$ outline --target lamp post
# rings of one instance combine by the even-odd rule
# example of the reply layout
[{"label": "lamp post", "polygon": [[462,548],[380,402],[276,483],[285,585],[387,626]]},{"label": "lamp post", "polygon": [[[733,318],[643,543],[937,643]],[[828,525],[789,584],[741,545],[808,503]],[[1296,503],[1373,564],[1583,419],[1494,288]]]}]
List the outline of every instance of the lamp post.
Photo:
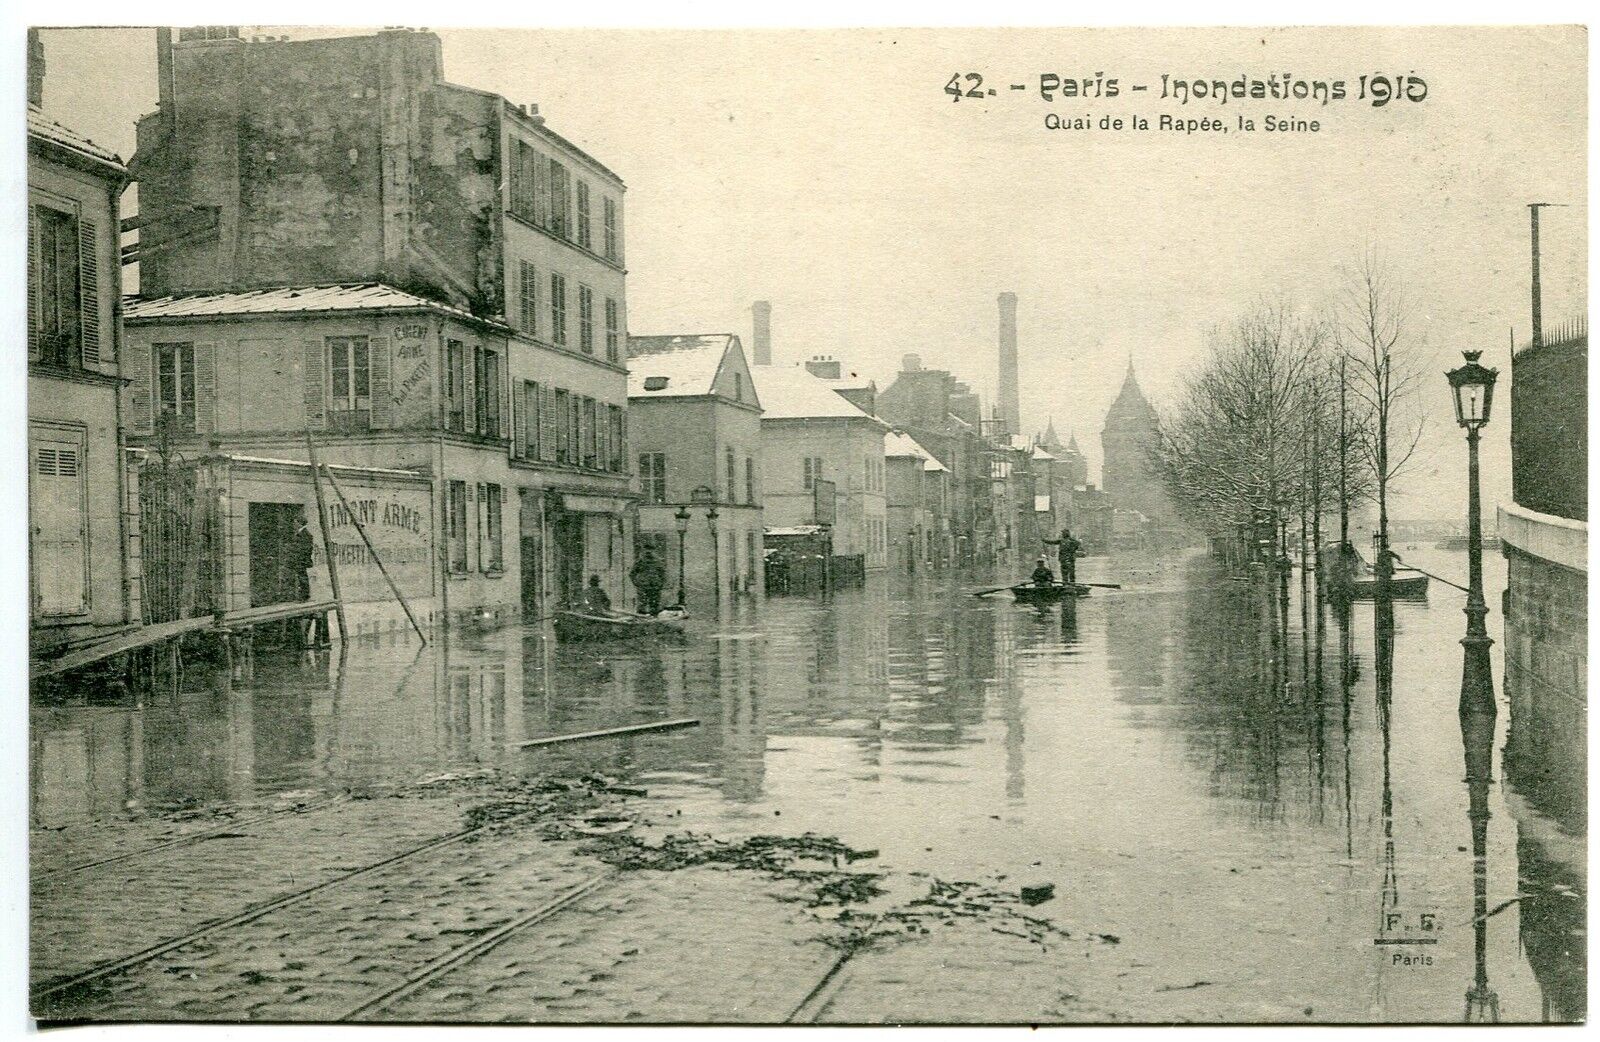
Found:
[{"label": "lamp post", "polygon": [[715,506],[709,506],[706,519],[711,539],[712,551],[714,604],[720,612],[720,550],[717,523],[719,514]]},{"label": "lamp post", "polygon": [[1486,631],[1485,620],[1488,611],[1483,592],[1479,478],[1479,431],[1489,423],[1496,370],[1479,365],[1480,351],[1465,351],[1465,364],[1446,374],[1452,389],[1457,421],[1467,432],[1469,464],[1468,511],[1469,588],[1465,612],[1467,619],[1466,635],[1461,640],[1464,652],[1459,708],[1460,714],[1479,713],[1492,716],[1496,713],[1489,649],[1493,642]]},{"label": "lamp post", "polygon": [[685,587],[685,545],[690,516],[687,506],[682,506],[673,514],[679,539],[678,568],[678,603],[680,610],[685,607],[686,594]]}]

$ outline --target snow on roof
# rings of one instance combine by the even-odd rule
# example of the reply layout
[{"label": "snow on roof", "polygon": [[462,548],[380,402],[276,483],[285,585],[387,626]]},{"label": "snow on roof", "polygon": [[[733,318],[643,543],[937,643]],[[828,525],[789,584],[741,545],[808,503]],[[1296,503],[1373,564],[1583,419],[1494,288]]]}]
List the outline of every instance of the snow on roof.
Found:
[{"label": "snow on roof", "polygon": [[1036,446],[1033,451],[1031,458],[1035,460],[1052,461],[1058,458],[1040,446]]},{"label": "snow on roof", "polygon": [[61,124],[49,119],[35,106],[29,105],[27,111],[27,131],[29,135],[44,140],[85,157],[114,167],[124,173],[126,168],[117,154],[98,145]]},{"label": "snow on roof", "polygon": [[764,419],[812,419],[816,418],[873,419],[835,392],[831,384],[813,375],[802,366],[766,365],[751,367],[751,375],[764,409]]},{"label": "snow on roof", "polygon": [[947,470],[937,459],[910,436],[900,431],[890,431],[885,437],[885,457],[907,457],[918,458],[923,461],[923,470],[927,472],[938,472]]},{"label": "snow on roof", "polygon": [[149,298],[129,297],[124,301],[124,317],[128,320],[258,314],[412,309],[442,311],[476,321],[485,321],[464,310],[420,297],[380,284],[356,284],[294,287],[249,291]]},{"label": "snow on roof", "polygon": [[628,336],[629,371],[628,392],[630,397],[656,398],[711,395],[724,357],[736,338],[731,334]]},{"label": "snow on roof", "polygon": [[818,377],[831,388],[841,391],[846,390],[875,390],[875,382],[870,378],[858,372],[852,371],[841,374],[839,378]]}]

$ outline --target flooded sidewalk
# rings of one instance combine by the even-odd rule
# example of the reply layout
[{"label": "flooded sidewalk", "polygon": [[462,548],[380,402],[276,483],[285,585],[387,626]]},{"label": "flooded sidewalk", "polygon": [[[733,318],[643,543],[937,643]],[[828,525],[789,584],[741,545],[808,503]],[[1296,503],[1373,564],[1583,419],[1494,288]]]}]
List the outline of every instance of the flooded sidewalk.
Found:
[{"label": "flooded sidewalk", "polygon": [[[1547,817],[1501,773],[1506,706],[1494,724],[1492,781],[1469,793],[1458,712],[1460,599],[1449,591],[1394,607],[1392,663],[1379,656],[1371,605],[1342,617],[1288,595],[1226,580],[1202,559],[1084,562],[1083,578],[1124,586],[1043,609],[969,595],[970,575],[741,605],[679,647],[566,648],[531,626],[453,637],[421,651],[404,641],[356,643],[345,657],[261,655],[248,685],[195,668],[173,692],[32,709],[33,1010],[53,1018],[528,1021],[1461,1021],[1469,988],[1504,1021],[1570,1020],[1584,1016],[1582,825]],[[701,724],[681,731],[522,749],[525,740],[688,716]],[[1475,872],[1485,880],[1484,945],[1475,944]],[[1473,850],[1473,814],[1486,810],[1483,849]]]}]

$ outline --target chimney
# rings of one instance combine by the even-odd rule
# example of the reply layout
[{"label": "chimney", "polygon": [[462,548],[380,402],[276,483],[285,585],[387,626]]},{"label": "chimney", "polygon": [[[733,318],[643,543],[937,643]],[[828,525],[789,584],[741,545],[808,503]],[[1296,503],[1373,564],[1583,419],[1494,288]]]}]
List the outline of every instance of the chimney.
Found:
[{"label": "chimney", "polygon": [[1010,292],[1003,292],[998,296],[999,314],[999,349],[998,372],[999,380],[997,413],[1008,432],[1020,431],[1019,389],[1016,316],[1017,310],[1017,296]]},{"label": "chimney", "polygon": [[754,365],[771,365],[771,333],[770,329],[771,309],[770,302],[763,300],[755,302],[752,306],[753,318],[753,339]]},{"label": "chimney", "polygon": [[841,378],[842,372],[841,363],[833,357],[817,355],[805,363],[805,367],[813,375],[820,378],[837,380]]},{"label": "chimney", "polygon": [[902,357],[902,372],[916,372],[922,368],[921,360],[919,354],[907,353]]},{"label": "chimney", "polygon": [[158,73],[158,113],[168,133],[173,132],[176,124],[176,107],[172,47],[173,43],[171,28],[159,27],[155,29]]},{"label": "chimney", "polygon": [[42,42],[38,29],[29,28],[27,32],[27,54],[28,90],[27,101],[29,106],[42,108],[43,86],[46,67]]}]

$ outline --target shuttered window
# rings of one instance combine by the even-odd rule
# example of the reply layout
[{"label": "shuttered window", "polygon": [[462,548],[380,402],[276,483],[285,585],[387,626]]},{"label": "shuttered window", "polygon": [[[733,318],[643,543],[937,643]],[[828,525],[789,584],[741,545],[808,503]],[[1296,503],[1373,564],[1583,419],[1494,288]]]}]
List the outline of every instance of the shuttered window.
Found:
[{"label": "shuttered window", "polygon": [[577,241],[580,246],[586,249],[592,248],[590,200],[589,184],[581,179],[577,179],[575,187],[576,194],[577,222]]},{"label": "shuttered window", "polygon": [[465,389],[466,371],[466,358],[465,345],[460,340],[448,340],[447,347],[445,389],[448,429],[455,431],[465,431],[466,399]]},{"label": "shuttered window", "polygon": [[46,206],[34,206],[33,211],[36,225],[35,264],[37,285],[38,335],[40,360],[49,365],[63,366],[79,364],[81,357],[82,302],[80,276],[80,243],[77,216],[72,213]]},{"label": "shuttered window", "polygon": [[610,197],[605,197],[603,203],[603,218],[604,256],[609,260],[620,262],[620,239],[618,227],[618,217],[616,201]]},{"label": "shuttered window", "polygon": [[538,309],[538,281],[535,266],[523,260],[519,268],[519,307],[520,329],[530,337],[537,337],[538,333],[537,313]]},{"label": "shuttered window", "polygon": [[552,272],[550,285],[551,333],[551,343],[560,346],[565,346],[567,342],[566,301],[566,283],[563,275]]},{"label": "shuttered window", "polygon": [[590,287],[580,284],[578,288],[579,316],[579,349],[586,354],[594,354],[594,305],[593,291]]},{"label": "shuttered window", "polygon": [[462,481],[448,481],[446,518],[450,565],[451,570],[458,573],[467,571],[467,522],[466,483]]},{"label": "shuttered window", "polygon": [[605,341],[606,357],[609,362],[619,362],[620,320],[618,303],[615,299],[607,297],[605,301]]},{"label": "shuttered window", "polygon": [[74,615],[88,610],[88,548],[85,502],[86,491],[82,438],[61,430],[36,428],[30,432],[33,457],[29,490],[30,536],[34,612],[43,615]]},{"label": "shuttered window", "polygon": [[370,425],[371,393],[369,340],[364,336],[327,337],[330,395],[328,406],[330,416],[329,427],[335,429],[367,429]]},{"label": "shuttered window", "polygon": [[527,457],[533,459],[542,458],[540,443],[541,427],[540,384],[530,381],[523,381],[523,422],[524,452]]},{"label": "shuttered window", "polygon": [[554,393],[555,415],[555,462],[566,464],[572,461],[572,450],[571,427],[569,420],[569,395],[565,390],[557,389]]},{"label": "shuttered window", "polygon": [[639,458],[639,471],[642,495],[645,503],[652,504],[661,504],[666,502],[666,458],[664,453],[640,453]]}]

